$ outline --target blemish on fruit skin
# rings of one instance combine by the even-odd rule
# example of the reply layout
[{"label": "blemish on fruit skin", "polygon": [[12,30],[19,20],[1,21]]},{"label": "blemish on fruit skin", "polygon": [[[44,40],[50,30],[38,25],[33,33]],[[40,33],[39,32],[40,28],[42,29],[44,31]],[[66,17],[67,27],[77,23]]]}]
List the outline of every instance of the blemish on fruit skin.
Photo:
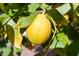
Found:
[{"label": "blemish on fruit skin", "polygon": [[26,31],[27,33],[27,37],[31,43],[36,45],[44,43],[46,40],[47,42],[47,40],[49,37],[51,33],[51,24],[49,20],[48,20],[44,14],[38,14],[32,24],[28,27]]}]

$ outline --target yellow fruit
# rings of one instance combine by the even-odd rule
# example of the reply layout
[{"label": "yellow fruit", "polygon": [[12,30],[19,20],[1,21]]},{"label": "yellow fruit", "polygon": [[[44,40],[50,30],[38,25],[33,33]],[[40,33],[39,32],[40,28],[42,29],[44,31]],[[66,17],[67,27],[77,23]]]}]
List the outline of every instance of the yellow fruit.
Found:
[{"label": "yellow fruit", "polygon": [[49,20],[48,20],[44,14],[38,14],[32,24],[28,27],[26,31],[28,40],[34,45],[37,45],[42,44],[47,41],[51,33],[51,24]]},{"label": "yellow fruit", "polygon": [[61,23],[60,23],[56,26],[61,27],[62,27],[62,23],[63,25],[67,25],[67,24],[69,21],[69,16],[67,14],[62,16],[66,19],[63,19],[64,21],[65,22],[61,21]]},{"label": "yellow fruit", "polygon": [[64,17],[68,23],[69,16],[68,15],[64,15]]}]

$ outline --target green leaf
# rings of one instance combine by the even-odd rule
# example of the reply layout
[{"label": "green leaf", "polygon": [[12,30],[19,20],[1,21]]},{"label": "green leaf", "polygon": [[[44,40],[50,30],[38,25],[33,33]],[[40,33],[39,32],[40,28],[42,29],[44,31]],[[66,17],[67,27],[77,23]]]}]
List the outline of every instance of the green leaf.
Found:
[{"label": "green leaf", "polygon": [[50,48],[65,48],[68,44],[69,46],[70,42],[67,36],[68,35],[66,35],[62,32],[60,33],[59,33],[55,36],[51,45],[50,44]]},{"label": "green leaf", "polygon": [[2,51],[3,51],[2,55],[4,56],[8,56],[10,54],[11,50],[11,48],[3,48]]},{"label": "green leaf", "polygon": [[75,11],[75,10],[79,5],[78,3],[72,3],[74,11]]},{"label": "green leaf", "polygon": [[6,31],[7,35],[10,40],[12,44],[13,45],[17,48],[21,48],[22,37],[20,33],[20,29],[14,27],[10,25],[6,25]]},{"label": "green leaf", "polygon": [[48,5],[44,3],[42,4],[41,4],[40,8],[44,11],[49,8],[50,8],[49,5]]},{"label": "green leaf", "polygon": [[2,24],[3,26],[6,22],[7,24],[7,21],[11,18],[9,16],[5,14],[1,14],[0,17],[0,21]]},{"label": "green leaf", "polygon": [[21,52],[21,49],[17,48],[15,48],[16,53]]},{"label": "green leaf", "polygon": [[9,3],[6,7],[7,10],[12,9],[17,10],[21,8],[20,4],[13,3],[15,4]]},{"label": "green leaf", "polygon": [[74,22],[74,28],[78,33],[79,31],[79,4],[74,11],[73,24]]},{"label": "green leaf", "polygon": [[0,3],[0,9],[5,13],[7,13],[7,11],[5,7],[4,3]]},{"label": "green leaf", "polygon": [[71,7],[70,4],[66,3],[68,4],[64,4],[60,6],[57,8],[56,8],[58,12],[61,12],[59,13],[63,15],[66,14],[69,10],[70,12]]},{"label": "green leaf", "polygon": [[11,9],[9,9],[8,14],[9,16],[13,16],[15,14],[13,14]]},{"label": "green leaf", "polygon": [[53,50],[55,54],[56,54],[60,56],[65,56],[66,54],[66,49],[60,48],[54,48]]},{"label": "green leaf", "polygon": [[75,14],[79,17],[79,5],[75,10]]},{"label": "green leaf", "polygon": [[50,15],[59,26],[59,24],[63,25],[67,25],[67,21],[66,20],[55,8],[52,8],[47,10],[48,15]]},{"label": "green leaf", "polygon": [[37,14],[33,14],[27,17],[20,17],[18,21],[16,26],[19,27],[24,28],[28,26],[32,23],[35,18]]},{"label": "green leaf", "polygon": [[0,23],[0,34],[2,30],[3,32],[2,28],[3,30],[3,26],[1,22]]},{"label": "green leaf", "polygon": [[71,56],[78,56],[79,54],[79,40],[74,40],[70,45],[68,48],[67,53],[66,55]]},{"label": "green leaf", "polygon": [[14,28],[10,25],[6,25],[6,31],[7,35],[10,40],[13,45],[14,43],[15,35]]},{"label": "green leaf", "polygon": [[36,11],[36,9],[40,7],[40,4],[34,3],[32,5],[31,3],[28,7],[28,12],[32,12]]},{"label": "green leaf", "polygon": [[76,32],[78,31],[75,31],[73,27],[71,25],[67,25],[69,26],[64,27],[64,31],[65,33],[71,41],[70,45],[68,46],[66,55],[71,56],[75,56],[79,55],[79,33]]},{"label": "green leaf", "polygon": [[11,19],[10,19],[7,24],[13,27],[17,26],[16,25],[16,23]]}]

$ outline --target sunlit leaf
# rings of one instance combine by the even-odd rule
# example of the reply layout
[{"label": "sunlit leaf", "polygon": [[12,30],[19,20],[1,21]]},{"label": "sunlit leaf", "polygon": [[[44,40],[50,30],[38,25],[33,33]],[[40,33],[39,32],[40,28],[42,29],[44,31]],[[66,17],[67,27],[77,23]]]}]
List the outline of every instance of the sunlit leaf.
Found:
[{"label": "sunlit leaf", "polygon": [[28,12],[32,12],[36,11],[36,9],[41,5],[36,3],[34,4],[35,3],[31,4],[28,6]]},{"label": "sunlit leaf", "polygon": [[78,3],[74,3],[72,4],[73,6],[74,11],[79,5]]},{"label": "sunlit leaf", "polygon": [[70,4],[66,3],[68,4],[64,4],[60,6],[57,8],[56,8],[58,12],[61,12],[59,13],[63,15],[66,14],[69,10],[70,12],[71,7]]},{"label": "sunlit leaf", "polygon": [[13,16],[15,14],[13,14],[11,9],[9,9],[8,14],[9,16]]},{"label": "sunlit leaf", "polygon": [[10,18],[9,16],[5,14],[1,14],[0,17],[0,21],[4,26],[5,22],[6,24],[7,22]]},{"label": "sunlit leaf", "polygon": [[8,56],[10,54],[11,50],[11,48],[3,48],[2,51],[3,51],[2,55],[4,56]]},{"label": "sunlit leaf", "polygon": [[70,42],[67,36],[62,32],[60,33],[59,33],[55,36],[51,45],[50,48],[65,48],[67,44],[68,46]]},{"label": "sunlit leaf", "polygon": [[28,26],[32,23],[35,18],[37,14],[33,14],[27,17],[20,17],[17,23],[16,27],[19,27],[24,28]]},{"label": "sunlit leaf", "polygon": [[7,24],[13,27],[17,26],[16,25],[16,23],[11,19],[10,19]]}]

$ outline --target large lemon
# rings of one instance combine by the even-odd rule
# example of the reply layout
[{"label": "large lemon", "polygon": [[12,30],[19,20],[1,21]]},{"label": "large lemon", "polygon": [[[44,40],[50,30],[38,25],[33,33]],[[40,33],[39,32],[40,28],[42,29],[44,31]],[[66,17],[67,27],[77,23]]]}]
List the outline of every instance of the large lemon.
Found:
[{"label": "large lemon", "polygon": [[50,22],[43,13],[42,14],[38,14],[32,24],[28,27],[26,31],[27,35],[27,37],[32,44],[35,45],[39,45],[47,41],[51,33],[51,23]]}]

